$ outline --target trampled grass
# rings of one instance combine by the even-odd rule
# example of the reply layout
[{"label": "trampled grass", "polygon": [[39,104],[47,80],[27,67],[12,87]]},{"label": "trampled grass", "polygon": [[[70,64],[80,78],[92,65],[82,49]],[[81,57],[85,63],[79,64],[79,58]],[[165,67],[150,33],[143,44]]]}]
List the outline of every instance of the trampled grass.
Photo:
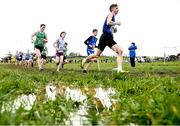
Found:
[{"label": "trampled grass", "polygon": [[68,101],[62,96],[58,96],[55,101],[46,101],[45,92],[45,86],[52,82],[55,85],[62,85],[72,87],[92,89],[98,87],[107,88],[111,87],[115,88],[116,94],[112,97],[117,101],[112,109],[108,110],[103,108],[97,113],[91,97],[88,100],[89,108],[87,117],[92,125],[100,124],[100,122],[105,125],[119,125],[128,124],[149,125],[166,124],[171,125],[180,124],[180,62],[170,62],[166,63],[139,63],[135,69],[131,68],[129,64],[125,63],[124,68],[130,71],[130,73],[122,74],[118,74],[111,69],[117,66],[115,63],[100,63],[101,71],[98,72],[96,63],[94,63],[87,74],[83,74],[79,64],[67,64],[62,71],[57,73],[55,64],[46,64],[46,68],[43,72],[39,72],[37,68],[25,68],[13,65],[14,64],[0,64],[0,108],[2,108],[3,103],[12,101],[22,94],[27,94],[34,93],[37,95],[37,99],[31,110],[27,111],[22,108],[18,109],[15,113],[5,112],[0,114],[0,124],[2,125],[6,124],[10,125],[13,124],[17,125],[21,124],[26,125],[58,125],[56,124],[66,125],[65,121],[69,118],[70,113],[78,109],[78,105],[72,101]]}]

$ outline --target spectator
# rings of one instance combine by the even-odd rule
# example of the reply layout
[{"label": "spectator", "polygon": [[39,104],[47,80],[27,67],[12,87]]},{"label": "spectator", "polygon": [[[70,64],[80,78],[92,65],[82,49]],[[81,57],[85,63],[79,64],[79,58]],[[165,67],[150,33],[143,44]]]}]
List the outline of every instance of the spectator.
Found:
[{"label": "spectator", "polygon": [[132,67],[135,67],[135,60],[136,54],[135,49],[136,51],[137,47],[134,42],[132,42],[128,49],[129,51],[130,62]]}]

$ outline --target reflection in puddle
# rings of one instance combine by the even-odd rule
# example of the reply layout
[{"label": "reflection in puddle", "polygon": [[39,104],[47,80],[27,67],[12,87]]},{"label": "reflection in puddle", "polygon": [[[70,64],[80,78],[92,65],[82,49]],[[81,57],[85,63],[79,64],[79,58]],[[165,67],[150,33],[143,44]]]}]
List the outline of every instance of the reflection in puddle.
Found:
[{"label": "reflection in puddle", "polygon": [[16,111],[17,110],[21,107],[28,111],[32,109],[32,105],[33,107],[35,100],[36,102],[36,96],[33,92],[32,94],[26,95],[21,95],[17,97],[18,98],[13,101],[14,102],[3,103],[1,111],[2,114],[4,111],[15,113]]},{"label": "reflection in puddle", "polygon": [[[70,113],[69,115],[70,115],[68,119],[66,121],[65,119],[65,124],[69,126],[84,126],[82,125],[90,126],[92,125],[90,121],[87,117],[89,108],[92,105],[88,105],[88,101],[87,96],[91,95],[93,96],[89,96],[94,100],[92,104],[96,103],[95,104],[96,110],[97,110],[97,114],[99,113],[98,108],[99,110],[99,104],[102,104],[103,108],[108,109],[109,111],[110,107],[115,103],[111,101],[111,96],[115,95],[115,90],[114,88],[110,88],[106,90],[100,87],[101,88],[95,88],[92,90],[86,88],[84,93],[82,93],[82,89],[75,88],[71,88],[63,86],[59,87],[55,87],[51,85],[52,86],[46,86],[46,93],[47,99],[51,100],[55,100],[55,96],[58,95],[62,95],[64,96],[66,100],[71,100],[76,103],[76,102],[81,104],[80,105],[76,111]],[[101,124],[100,120],[99,122],[99,126]]]},{"label": "reflection in puddle", "polygon": [[[90,118],[87,118],[92,114],[88,113],[92,111],[90,110],[93,109],[96,111],[96,115],[100,114],[99,113],[99,109],[105,109],[109,110],[115,103],[113,98],[111,97],[115,95],[115,93],[116,93],[114,88],[103,89],[102,87],[88,89],[88,88],[81,89],[79,88],[71,88],[67,86],[54,86],[53,84],[49,84],[49,85],[45,87],[45,92],[46,100],[44,101],[55,101],[57,96],[61,96],[65,98],[68,102],[70,100],[74,102],[75,104],[78,103],[78,105],[76,109],[69,113],[69,115],[68,119],[63,121],[65,124],[71,126],[84,126],[82,125],[91,126],[92,124]],[[18,96],[15,100],[11,102],[3,103],[1,111],[2,114],[5,111],[13,113],[16,113],[16,109],[17,110],[21,107],[28,111],[31,110],[36,100],[36,96],[34,93],[27,95],[22,95]],[[102,125],[101,119],[97,121],[98,125]]]}]

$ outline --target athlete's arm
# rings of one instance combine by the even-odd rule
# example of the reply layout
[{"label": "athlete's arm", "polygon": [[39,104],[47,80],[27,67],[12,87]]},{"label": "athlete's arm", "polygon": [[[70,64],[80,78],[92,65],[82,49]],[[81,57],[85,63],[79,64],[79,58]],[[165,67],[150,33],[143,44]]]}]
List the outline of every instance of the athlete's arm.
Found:
[{"label": "athlete's arm", "polygon": [[46,33],[45,35],[45,39],[42,41],[46,43],[48,42],[47,35]]},{"label": "athlete's arm", "polygon": [[59,40],[58,39],[53,43],[53,46],[58,52],[59,48],[57,46],[57,44]]},{"label": "athlete's arm", "polygon": [[91,40],[92,36],[91,36],[86,40],[84,42],[88,47],[89,44],[87,43]]},{"label": "athlete's arm", "polygon": [[66,50],[67,48],[68,43],[66,41],[64,47]]},{"label": "athlete's arm", "polygon": [[95,49],[96,47],[96,45],[93,45],[92,48]]},{"label": "athlete's arm", "polygon": [[117,31],[117,27],[114,28],[114,33],[118,32]]},{"label": "athlete's arm", "polygon": [[31,36],[31,38],[32,44],[34,40],[33,39],[34,36],[36,36],[37,32],[34,32]]},{"label": "athlete's arm", "polygon": [[108,16],[107,21],[107,25],[113,26],[118,25],[120,26],[122,24],[120,22],[116,22],[112,21],[113,15],[113,13],[110,13]]},{"label": "athlete's arm", "polygon": [[96,46],[97,38],[95,42],[94,41],[92,46],[94,50],[96,48],[98,48]]}]

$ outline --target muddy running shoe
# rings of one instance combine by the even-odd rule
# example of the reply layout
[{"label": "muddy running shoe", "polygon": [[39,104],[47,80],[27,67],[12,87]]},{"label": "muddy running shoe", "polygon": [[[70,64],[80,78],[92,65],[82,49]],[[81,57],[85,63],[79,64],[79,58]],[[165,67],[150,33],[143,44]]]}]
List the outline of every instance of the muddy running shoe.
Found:
[{"label": "muddy running shoe", "polygon": [[83,70],[83,73],[87,73],[87,70]]},{"label": "muddy running shoe", "polygon": [[112,71],[117,71],[117,73],[129,73],[129,71],[121,70],[118,71],[118,68],[113,68]]},{"label": "muddy running shoe", "polygon": [[43,71],[45,69],[41,68],[40,67],[39,71]]},{"label": "muddy running shoe", "polygon": [[129,73],[129,71],[121,70],[119,71],[116,72],[118,73]]},{"label": "muddy running shoe", "polygon": [[113,68],[112,71],[117,71],[119,69],[117,68]]}]

